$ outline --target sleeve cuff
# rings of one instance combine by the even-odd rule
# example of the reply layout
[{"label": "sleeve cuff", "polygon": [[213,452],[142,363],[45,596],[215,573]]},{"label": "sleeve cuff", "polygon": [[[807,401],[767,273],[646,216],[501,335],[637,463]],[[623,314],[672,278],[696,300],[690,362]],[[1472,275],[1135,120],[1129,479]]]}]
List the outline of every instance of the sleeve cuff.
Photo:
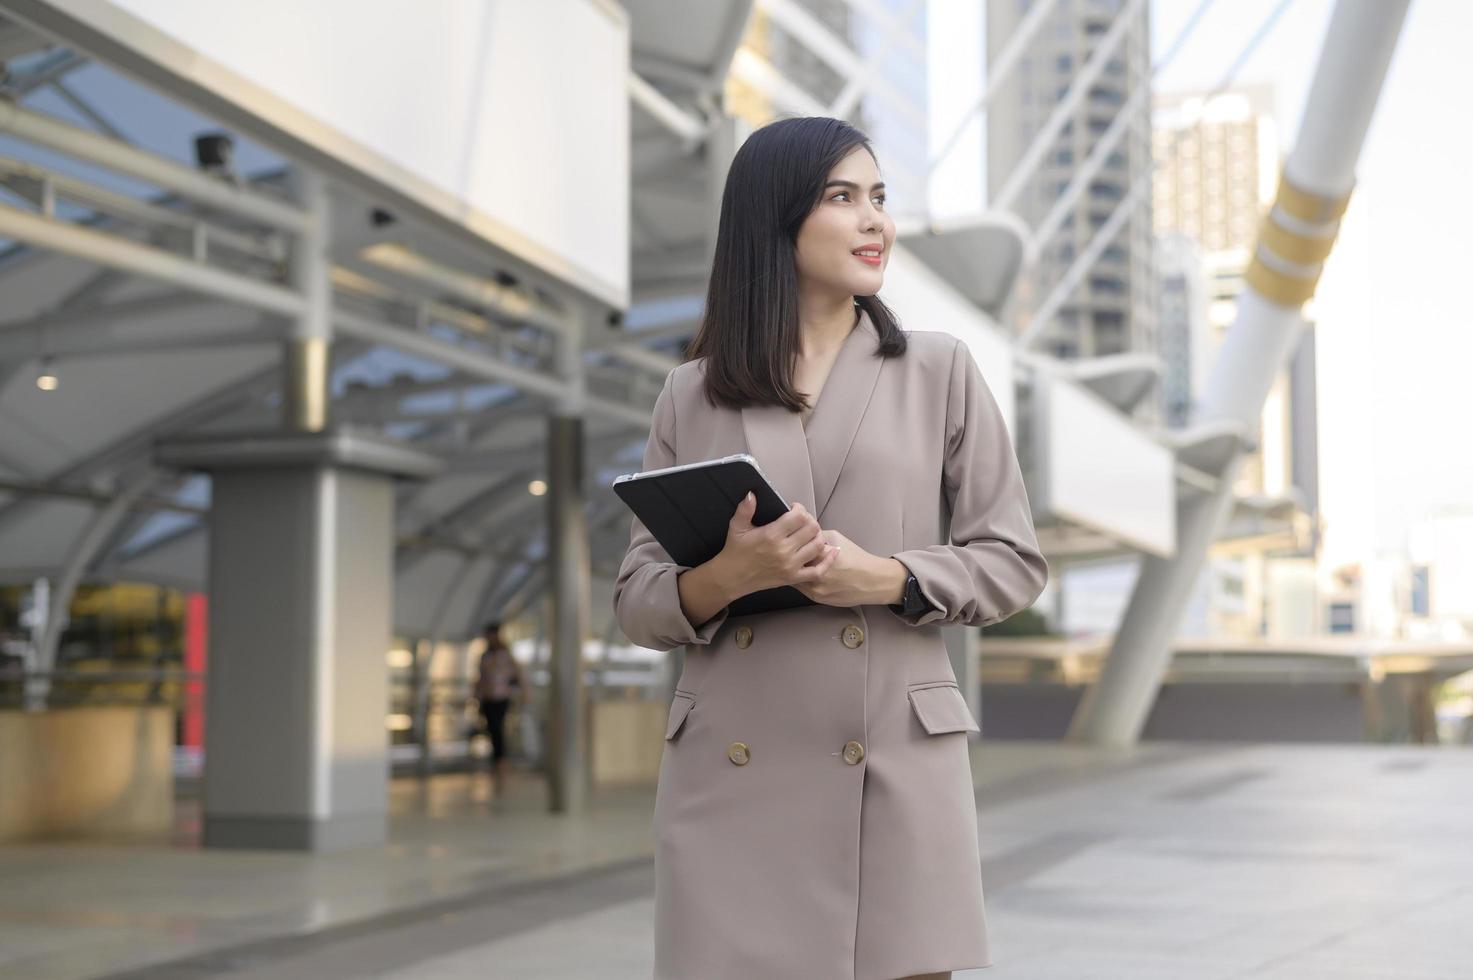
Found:
[{"label": "sleeve cuff", "polygon": [[656,649],[668,650],[681,645],[708,645],[730,614],[730,605],[725,606],[699,627],[691,623],[682,608],[678,588],[678,574],[692,567],[669,563],[658,569],[654,591],[659,599],[657,608],[650,610],[652,631],[662,645]]},{"label": "sleeve cuff", "polygon": [[[929,563],[935,558],[928,550],[922,549],[898,553],[891,556],[902,563],[916,577],[919,589],[930,608],[917,614],[905,615],[901,607],[890,607],[899,620],[911,626],[922,626],[934,623],[950,623],[957,618],[931,579],[933,570]],[[936,575],[944,574],[941,569],[936,569]]]}]

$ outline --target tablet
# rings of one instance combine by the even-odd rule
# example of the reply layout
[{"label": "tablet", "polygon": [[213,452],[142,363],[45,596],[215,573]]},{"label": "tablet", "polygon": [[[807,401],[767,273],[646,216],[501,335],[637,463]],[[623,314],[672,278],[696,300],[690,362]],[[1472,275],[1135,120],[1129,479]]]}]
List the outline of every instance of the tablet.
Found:
[{"label": "tablet", "polygon": [[[761,527],[786,513],[790,506],[765,477],[754,457],[745,452],[718,458],[622,475],[613,480],[612,488],[678,565],[693,567],[710,560],[724,548],[731,516],[745,494],[752,491],[757,497],[752,523]],[[753,592],[732,602],[730,615],[734,616],[811,604],[815,602],[791,585]]]}]

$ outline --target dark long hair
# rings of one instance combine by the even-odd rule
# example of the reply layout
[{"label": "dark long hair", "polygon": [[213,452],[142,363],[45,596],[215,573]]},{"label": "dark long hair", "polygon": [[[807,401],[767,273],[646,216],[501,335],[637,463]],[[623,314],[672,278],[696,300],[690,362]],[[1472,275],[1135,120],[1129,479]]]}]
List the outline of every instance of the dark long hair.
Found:
[{"label": "dark long hair", "polygon": [[[875,155],[868,137],[845,121],[827,116],[779,119],[752,132],[732,158],[722,195],[717,236],[702,323],[686,354],[687,361],[707,356],[704,384],[707,401],[735,409],[750,404],[780,404],[798,412],[806,404],[793,385],[793,363],[800,341],[795,239],[804,220],[821,201],[825,182],[832,168],[858,145]],[[906,338],[893,312],[876,296],[856,296],[856,305],[867,311],[880,337],[879,356],[899,356],[906,351]]]}]

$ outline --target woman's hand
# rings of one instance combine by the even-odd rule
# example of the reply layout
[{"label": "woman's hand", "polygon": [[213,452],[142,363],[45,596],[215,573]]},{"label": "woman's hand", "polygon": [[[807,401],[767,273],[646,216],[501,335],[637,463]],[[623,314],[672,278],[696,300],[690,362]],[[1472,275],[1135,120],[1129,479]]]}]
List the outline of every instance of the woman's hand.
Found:
[{"label": "woman's hand", "polygon": [[836,558],[824,574],[816,579],[796,586],[802,592],[817,603],[836,606],[850,606],[898,602],[905,579],[904,567],[893,559],[872,554],[857,545],[837,530],[825,529],[820,531],[820,538],[835,549]]},{"label": "woman's hand", "polygon": [[749,493],[738,505],[730,520],[726,544],[717,558],[722,564],[722,576],[732,594],[738,596],[765,589],[788,585],[798,586],[818,581],[828,573],[839,552],[824,540],[817,521],[800,502],[795,502],[786,514],[763,526],[755,526],[750,522],[756,506],[755,495]]}]

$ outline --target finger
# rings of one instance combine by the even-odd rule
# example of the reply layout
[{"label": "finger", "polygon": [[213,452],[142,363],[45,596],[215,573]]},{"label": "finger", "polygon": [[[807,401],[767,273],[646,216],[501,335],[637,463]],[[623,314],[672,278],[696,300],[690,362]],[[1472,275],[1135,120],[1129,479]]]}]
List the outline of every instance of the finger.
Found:
[{"label": "finger", "polygon": [[808,517],[806,510],[802,508],[801,503],[794,503],[790,509],[769,525],[772,529],[772,534],[779,539],[788,537],[798,528],[802,527]]},{"label": "finger", "polygon": [[734,510],[732,519],[740,525],[750,525],[755,508],[755,495],[750,492],[739,501]]},{"label": "finger", "polygon": [[795,558],[803,565],[807,565],[814,560],[823,556],[826,544],[820,537],[814,539],[798,548],[794,553]]},{"label": "finger", "polygon": [[816,581],[824,577],[827,572],[832,568],[837,558],[838,548],[826,548],[822,557],[812,565],[807,566],[803,569],[804,581]]},{"label": "finger", "polygon": [[786,543],[796,548],[799,544],[805,544],[810,540],[822,534],[822,529],[817,520],[808,514],[804,521],[791,529],[786,533]]},{"label": "finger", "polygon": [[798,571],[798,575],[803,582],[817,582],[828,574],[828,570],[834,567],[834,560],[824,557],[814,563],[801,567]]}]

